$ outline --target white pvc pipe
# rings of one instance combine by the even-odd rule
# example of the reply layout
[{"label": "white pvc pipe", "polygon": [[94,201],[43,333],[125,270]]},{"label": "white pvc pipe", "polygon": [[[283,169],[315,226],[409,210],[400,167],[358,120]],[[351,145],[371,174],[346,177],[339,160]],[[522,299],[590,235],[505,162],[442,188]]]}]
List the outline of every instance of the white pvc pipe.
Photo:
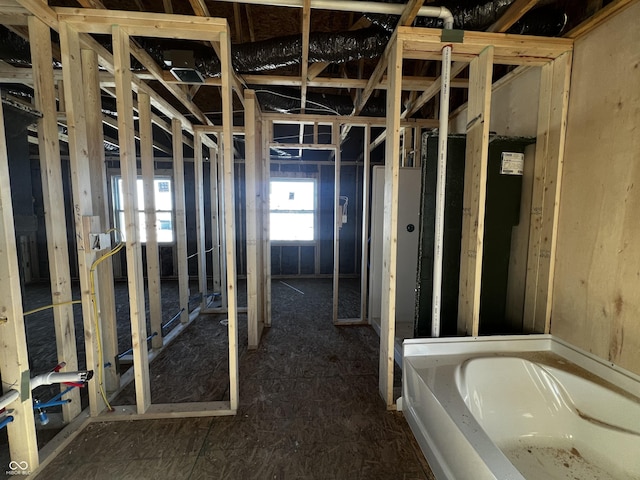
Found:
[{"label": "white pvc pipe", "polygon": [[436,204],[434,250],[433,284],[432,307],[432,337],[440,337],[442,290],[442,275],[444,232],[444,218],[446,187],[447,150],[449,111],[449,101],[451,73],[451,45],[446,45],[442,51],[441,93],[440,98],[438,160],[436,194]]},{"label": "white pvc pipe", "polygon": [[[364,13],[373,13],[397,15],[401,15],[406,5],[369,1],[320,0],[312,0],[310,5],[312,9],[318,9]],[[225,2],[277,6],[299,8],[303,8],[304,0],[220,0]],[[444,7],[438,7],[422,6],[417,15],[422,16],[435,18],[439,18],[453,22],[453,18],[450,11]]]},{"label": "white pvc pipe", "polygon": [[30,379],[30,388],[32,390],[42,385],[48,385],[62,383],[82,383],[90,379],[93,374],[86,371],[79,371],[77,372],[51,372],[39,375]]},{"label": "white pvc pipe", "polygon": [[0,410],[4,409],[5,408],[10,404],[19,398],[19,393],[17,390],[11,389],[13,390],[10,390],[1,397],[0,398]]}]

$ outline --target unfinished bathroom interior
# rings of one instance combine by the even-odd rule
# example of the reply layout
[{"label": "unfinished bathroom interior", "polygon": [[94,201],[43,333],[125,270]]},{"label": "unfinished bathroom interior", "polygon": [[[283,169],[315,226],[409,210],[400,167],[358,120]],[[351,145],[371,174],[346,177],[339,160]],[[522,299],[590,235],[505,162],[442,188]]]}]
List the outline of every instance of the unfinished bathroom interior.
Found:
[{"label": "unfinished bathroom interior", "polygon": [[[439,407],[415,408],[421,366],[432,351],[451,359],[470,344],[472,362],[450,370],[473,415],[484,416],[471,391],[496,398],[512,362],[484,361],[493,356],[526,357],[518,366],[541,378],[563,378],[569,369],[623,397],[620,404],[603,396],[603,408],[634,411],[640,403],[640,225],[636,214],[640,207],[640,2],[636,0],[344,1],[0,0],[0,226],[0,377],[0,475],[57,478],[276,478],[351,479],[538,478],[527,462],[487,433],[504,464],[481,475],[475,451],[457,455],[458,470],[445,463],[437,436],[417,418],[422,414],[436,425],[465,423]],[[623,473],[594,460],[577,444],[563,444],[560,465],[550,478],[640,478],[637,458]],[[569,404],[593,425],[640,439],[638,419],[608,419],[579,409],[582,384],[568,380]],[[526,343],[557,345],[553,354],[512,353]],[[569,368],[561,351],[581,352],[589,361]],[[442,371],[423,383],[437,387]],[[465,376],[476,370],[484,385]]]}]

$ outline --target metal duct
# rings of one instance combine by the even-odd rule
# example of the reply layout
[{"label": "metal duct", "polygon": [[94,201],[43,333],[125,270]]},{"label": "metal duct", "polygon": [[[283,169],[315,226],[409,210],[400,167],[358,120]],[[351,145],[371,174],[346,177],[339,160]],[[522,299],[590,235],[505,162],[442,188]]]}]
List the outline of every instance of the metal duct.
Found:
[{"label": "metal duct", "polygon": [[[499,19],[515,0],[493,0],[489,1],[467,0],[440,0],[432,5],[445,7],[452,11],[454,19],[454,28],[466,30],[485,30]],[[556,9],[548,7],[538,7],[526,13],[521,20],[514,25],[508,32],[513,33],[550,36],[557,36],[562,32],[567,20],[566,14]],[[363,15],[374,24],[389,32],[394,30],[399,19],[397,15],[365,14]],[[417,17],[413,25],[420,27],[437,28],[442,28],[442,20],[426,17]],[[405,3],[400,0],[390,3]],[[541,4],[547,3],[543,0]]]},{"label": "metal duct", "polygon": [[[309,59],[310,63],[323,62],[342,63],[353,60],[378,58],[383,52],[390,36],[387,32],[376,27],[370,27],[361,30],[331,33],[311,33],[309,40]],[[256,42],[232,45],[232,63],[236,71],[240,73],[247,73],[273,70],[282,67],[300,64],[302,56],[302,39],[299,34]],[[199,46],[194,46],[197,69],[204,75],[210,77],[220,76],[220,60],[208,50],[204,50]],[[157,45],[153,46],[144,45],[146,49],[154,52],[160,50]],[[158,59],[158,54],[153,55]]]},{"label": "metal duct", "polygon": [[28,42],[19,36],[15,34],[3,26],[0,26],[0,59],[1,59],[10,64],[18,66],[31,66],[31,60],[30,47]]},{"label": "metal duct", "polygon": [[541,7],[528,12],[524,17],[509,29],[509,33],[550,36],[558,36],[563,32],[568,20],[568,18],[565,12],[551,6],[547,7]]},{"label": "metal duct", "polygon": [[[484,30],[497,20],[515,0],[494,0],[487,2],[479,2],[476,0],[445,0],[435,2],[432,6],[443,6],[447,8],[452,12],[454,19],[454,28],[458,29],[473,30]],[[393,15],[365,14],[363,15],[374,24],[390,32],[394,30],[400,17]],[[438,19],[423,17],[425,18],[418,17],[414,23],[417,26],[436,28],[442,27],[442,21]],[[405,3],[402,0],[398,1],[392,1],[392,3]]]}]

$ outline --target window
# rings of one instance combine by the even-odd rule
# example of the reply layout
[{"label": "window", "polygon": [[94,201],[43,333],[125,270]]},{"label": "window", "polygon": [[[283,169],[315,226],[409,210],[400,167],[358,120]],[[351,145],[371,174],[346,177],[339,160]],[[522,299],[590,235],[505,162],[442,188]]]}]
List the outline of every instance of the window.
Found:
[{"label": "window", "polygon": [[[154,186],[156,210],[156,223],[157,239],[159,243],[170,243],[174,241],[173,228],[173,211],[172,188],[172,181],[171,177],[157,177],[154,178]],[[124,203],[121,176],[114,176],[113,179],[115,222],[117,227],[122,233],[124,240]],[[140,240],[142,243],[146,242],[146,228],[144,212],[144,207],[143,182],[142,178],[137,178],[137,185],[138,206],[139,214],[139,228]]]},{"label": "window", "polygon": [[313,241],[315,237],[315,211],[316,183],[315,179],[279,179],[270,181],[270,221],[271,241]]}]

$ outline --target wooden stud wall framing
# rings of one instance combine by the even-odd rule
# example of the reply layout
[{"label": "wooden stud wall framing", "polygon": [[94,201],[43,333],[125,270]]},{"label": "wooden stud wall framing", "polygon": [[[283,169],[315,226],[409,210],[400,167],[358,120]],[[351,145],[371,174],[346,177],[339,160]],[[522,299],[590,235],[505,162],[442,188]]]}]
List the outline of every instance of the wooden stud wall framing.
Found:
[{"label": "wooden stud wall framing", "polygon": [[339,246],[340,242],[340,232],[342,225],[342,218],[340,206],[340,193],[341,187],[340,183],[341,165],[341,155],[340,148],[334,146],[338,145],[340,138],[340,124],[334,123],[332,126],[332,143],[334,147],[335,156],[334,161],[335,165],[334,174],[334,227],[333,250],[333,270],[332,317],[334,325],[339,323],[338,315],[339,297],[339,278],[340,250]]},{"label": "wooden stud wall framing", "polygon": [[458,328],[459,332],[477,336],[479,332],[480,294],[483,252],[484,224],[488,155],[492,76],[493,68],[493,47],[488,46],[470,63],[470,94],[467,127],[466,155],[463,203],[463,213],[460,270],[460,281],[458,305]]},{"label": "wooden stud wall framing", "polygon": [[207,269],[205,241],[205,223],[204,188],[204,171],[203,148],[202,139],[203,135],[198,133],[194,138],[194,180],[195,186],[194,190],[195,198],[196,229],[197,241],[197,252],[196,254],[199,290],[201,297],[201,309],[206,308],[208,296],[207,293]]},{"label": "wooden stud wall framing", "polygon": [[156,350],[163,347],[161,286],[159,250],[157,236],[157,224],[155,194],[155,165],[153,151],[153,141],[150,98],[146,93],[140,92],[138,96],[139,125],[140,139],[140,155],[143,185],[146,243],[147,281],[148,288],[149,311],[151,334],[156,334],[152,339],[152,348]]},{"label": "wooden stud wall framing", "polygon": [[231,76],[227,73],[233,70],[231,63],[231,45],[228,30],[220,33],[220,56],[222,76],[222,84],[223,138],[223,172],[225,220],[225,235],[228,240],[226,247],[227,292],[229,357],[230,397],[230,409],[236,411],[238,407],[239,388],[238,383],[238,357],[237,302],[236,261],[234,235],[235,231],[234,167],[233,150],[233,110]]},{"label": "wooden stud wall framing", "polygon": [[217,137],[220,145],[219,154],[217,157],[217,166],[219,179],[218,190],[218,203],[221,207],[219,209],[218,227],[220,243],[220,253],[219,258],[220,262],[221,300],[221,307],[220,311],[226,313],[228,306],[227,272],[227,262],[226,251],[227,239],[225,226],[227,210],[225,203],[225,193],[226,183],[224,179],[224,155],[223,153],[224,145],[221,134],[218,134]]},{"label": "wooden stud wall framing", "polygon": [[259,108],[253,91],[245,89],[245,164],[246,214],[247,271],[248,349],[256,349],[259,345],[264,323],[265,305],[264,250],[264,244],[261,238],[264,217],[263,204],[263,197],[268,194],[268,183],[263,182],[262,142],[262,128]]},{"label": "wooden stud wall framing", "polygon": [[362,223],[361,264],[361,285],[360,289],[361,293],[361,310],[360,319],[362,323],[367,323],[367,308],[368,300],[367,296],[368,290],[369,258],[369,219],[370,203],[369,199],[370,183],[370,154],[369,145],[371,141],[371,130],[369,126],[365,126],[363,151],[364,155],[362,192]]},{"label": "wooden stud wall framing", "polygon": [[185,181],[184,172],[184,165],[182,135],[182,126],[179,120],[173,118],[172,122],[173,142],[173,167],[174,199],[175,225],[176,257],[179,289],[179,305],[182,312],[180,318],[182,324],[188,323],[189,313],[189,284],[186,235]]},{"label": "wooden stud wall framing", "polygon": [[[52,299],[54,303],[67,303],[72,300],[71,281],[69,262],[62,176],[62,168],[59,149],[55,89],[53,78],[52,51],[49,27],[35,17],[29,17],[29,33],[33,70],[35,106],[43,115],[38,122],[38,140],[41,169],[43,196]],[[64,371],[78,371],[78,365],[73,306],[68,304],[53,308],[58,362],[67,362]],[[79,389],[75,389],[67,397],[73,401],[62,406],[64,422],[69,422],[81,412]]]},{"label": "wooden stud wall framing", "polygon": [[264,301],[264,315],[265,327],[271,327],[271,258],[270,213],[270,201],[269,197],[270,187],[270,151],[267,140],[273,140],[273,129],[272,122],[264,121],[264,116],[263,114],[261,151],[262,153],[262,169],[265,192],[263,199],[263,227],[262,234],[264,261],[263,272],[265,284]]},{"label": "wooden stud wall framing", "polygon": [[525,293],[524,330],[528,332],[549,333],[550,327],[552,298],[560,191],[565,140],[572,54],[567,52],[542,68],[539,107],[534,179]]},{"label": "wooden stud wall framing", "polygon": [[220,219],[219,210],[220,210],[218,186],[220,182],[218,172],[218,165],[219,149],[211,152],[210,163],[210,203],[212,250],[212,277],[213,281],[212,288],[214,293],[221,294],[222,285],[221,280],[221,265],[220,260],[221,250],[220,245],[221,241],[220,234]]},{"label": "wooden stud wall framing", "polygon": [[[486,177],[486,170],[492,70],[494,62],[517,65],[547,65],[548,86],[543,88],[549,98],[541,102],[539,138],[547,134],[552,139],[552,147],[545,147],[545,166],[549,171],[538,190],[552,192],[548,197],[537,196],[548,216],[535,236],[546,235],[550,245],[549,259],[541,261],[539,256],[529,255],[529,270],[535,270],[535,276],[528,280],[529,301],[537,304],[535,312],[538,319],[528,321],[538,329],[543,325],[548,331],[548,324],[555,243],[554,231],[557,220],[557,208],[568,89],[571,40],[538,38],[474,32],[465,32],[463,43],[453,43],[453,58],[472,62],[469,86],[469,118],[467,128],[467,168],[465,174],[464,211],[460,282],[459,329],[467,333],[477,335],[479,330],[479,301]],[[389,409],[394,408],[393,387],[397,250],[398,180],[401,116],[398,110],[401,106],[402,58],[439,60],[442,46],[440,30],[399,27],[395,47],[389,52],[387,104],[387,130],[390,134],[386,142],[385,193],[383,271],[379,390]],[[455,70],[462,70],[463,64],[457,64]],[[541,293],[529,293],[537,288]],[[546,108],[550,113],[544,114]]]},{"label": "wooden stud wall framing", "polygon": [[[107,184],[108,180],[106,171],[102,119],[102,109],[99,79],[100,74],[97,55],[93,50],[81,50],[84,85],[84,92],[86,116],[87,140],[89,151],[92,200],[94,212],[99,219],[99,232],[106,232],[110,230],[112,212],[109,206]],[[98,265],[96,274],[100,287],[97,293],[99,322],[102,334],[103,348],[103,358],[112,360],[118,353],[118,346],[116,312],[112,259],[109,257]],[[104,366],[104,382],[107,391],[112,392],[118,390],[120,385],[120,376],[113,361],[110,366]],[[115,239],[120,239],[120,235],[115,235]]]},{"label": "wooden stud wall framing", "polygon": [[387,93],[387,120],[386,131],[390,133],[385,145],[385,177],[384,200],[383,245],[383,266],[382,297],[379,370],[379,391],[388,408],[395,409],[395,403],[393,390],[396,307],[396,288],[398,228],[398,212],[400,155],[400,111],[402,87],[402,59],[403,44],[401,40],[397,40],[389,50],[388,65],[387,69],[390,84]]},{"label": "wooden stud wall framing", "polygon": [[133,102],[131,86],[130,50],[129,34],[118,25],[113,25],[112,30],[112,37],[116,85],[120,151],[120,160],[124,206],[128,287],[130,308],[131,336],[133,353],[137,412],[143,414],[151,405],[147,340],[144,288],[141,248],[139,234],[139,221],[137,193],[137,170],[133,118]]},{"label": "wooden stud wall framing", "polygon": [[18,266],[8,160],[2,103],[0,103],[0,253],[0,282],[3,286],[0,290],[0,332],[4,346],[0,350],[0,370],[3,381],[2,391],[6,392],[13,388],[20,391],[21,397],[10,405],[15,420],[7,425],[7,430],[11,461],[27,462],[29,470],[36,470],[39,460],[31,392],[29,388],[24,392],[21,387],[23,376],[29,377],[29,364],[25,328],[23,315],[19,268]]},{"label": "wooden stud wall framing", "polygon": [[104,367],[104,359],[100,359],[98,351],[99,332],[96,328],[97,321],[94,317],[90,280],[90,269],[97,256],[89,247],[89,233],[99,233],[89,231],[94,227],[99,231],[99,219],[94,218],[91,178],[87,127],[83,89],[78,87],[84,85],[79,34],[66,24],[60,24],[59,28],[62,58],[66,110],[69,140],[69,156],[71,167],[74,217],[80,282],[87,368],[96,371],[95,380],[88,384],[90,414],[95,417],[106,407],[105,403],[99,392],[100,369]]}]

